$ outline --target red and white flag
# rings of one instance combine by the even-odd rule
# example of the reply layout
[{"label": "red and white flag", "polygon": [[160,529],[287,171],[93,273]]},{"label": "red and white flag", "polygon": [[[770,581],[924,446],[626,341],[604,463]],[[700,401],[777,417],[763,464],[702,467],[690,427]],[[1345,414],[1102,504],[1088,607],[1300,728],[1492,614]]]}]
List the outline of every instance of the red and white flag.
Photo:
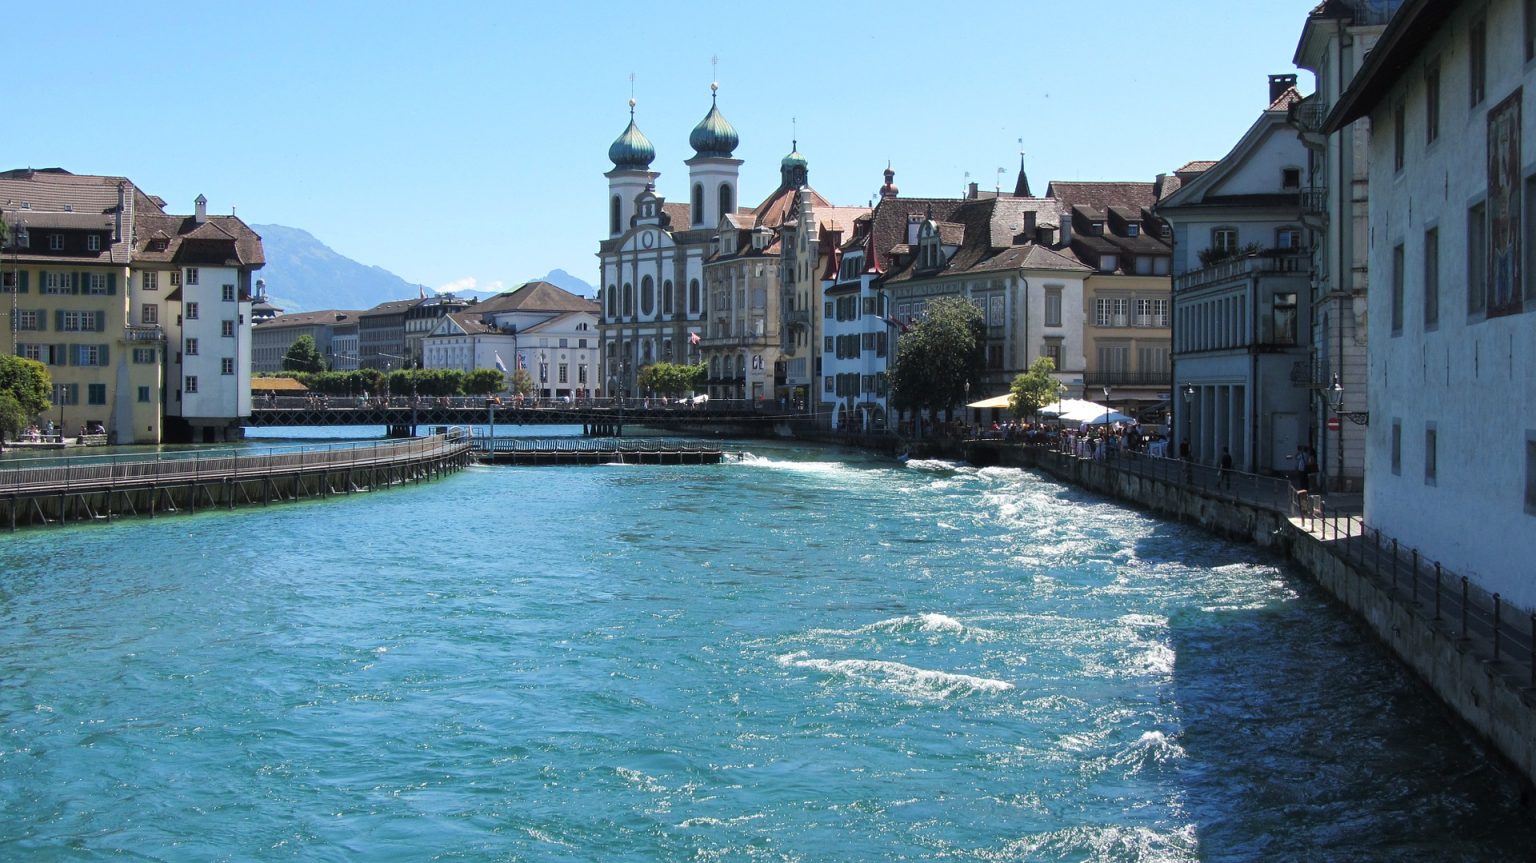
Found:
[{"label": "red and white flag", "polygon": [[696,332],[689,332],[689,341],[691,345],[697,346],[700,342],[700,335]]}]

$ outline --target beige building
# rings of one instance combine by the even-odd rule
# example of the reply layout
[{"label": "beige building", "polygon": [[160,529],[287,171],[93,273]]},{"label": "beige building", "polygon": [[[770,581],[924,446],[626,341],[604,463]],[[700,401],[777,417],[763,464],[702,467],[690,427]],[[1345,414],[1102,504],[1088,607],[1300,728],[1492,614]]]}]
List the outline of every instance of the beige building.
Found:
[{"label": "beige building", "polygon": [[14,231],[4,251],[0,287],[10,300],[10,351],[46,364],[53,382],[52,409],[40,419],[74,435],[82,427],[100,427],[115,443],[158,443],[164,440],[211,441],[238,438],[249,409],[251,274],[264,264],[259,236],[235,216],[209,216],[201,195],[191,216],[167,215],[162,200],[145,194],[124,177],[76,175],[60,169],[22,170],[0,173],[0,215]]}]

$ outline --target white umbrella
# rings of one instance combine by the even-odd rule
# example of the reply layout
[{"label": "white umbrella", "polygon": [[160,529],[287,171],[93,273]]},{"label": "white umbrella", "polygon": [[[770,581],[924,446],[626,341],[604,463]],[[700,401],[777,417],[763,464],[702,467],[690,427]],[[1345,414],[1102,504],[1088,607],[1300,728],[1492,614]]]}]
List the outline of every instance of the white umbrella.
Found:
[{"label": "white umbrella", "polygon": [[1090,418],[1085,418],[1074,421],[1085,422],[1089,425],[1101,425],[1115,423],[1126,423],[1132,421],[1133,418],[1120,412],[1111,410],[1107,413],[1101,412]]},{"label": "white umbrella", "polygon": [[1102,416],[1106,410],[1106,406],[1082,399],[1064,399],[1059,402],[1050,402],[1039,410],[1040,414],[1046,416],[1060,416],[1065,419],[1073,416],[1090,414],[1096,412]]}]

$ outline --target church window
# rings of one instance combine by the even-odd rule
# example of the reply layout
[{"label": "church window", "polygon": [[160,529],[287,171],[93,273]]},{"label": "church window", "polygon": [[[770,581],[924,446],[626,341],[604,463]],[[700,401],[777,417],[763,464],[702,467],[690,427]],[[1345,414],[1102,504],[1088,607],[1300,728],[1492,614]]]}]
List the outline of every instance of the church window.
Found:
[{"label": "church window", "polygon": [[655,293],[654,282],[651,276],[647,275],[642,278],[641,289],[641,314],[647,318],[654,314],[655,306]]},{"label": "church window", "polygon": [[701,290],[699,281],[696,279],[690,280],[689,293],[689,311],[693,314],[698,314],[701,310]]},{"label": "church window", "polygon": [[664,282],[662,293],[663,313],[671,316],[674,312],[674,287],[672,281],[668,280]]},{"label": "church window", "polygon": [[695,225],[700,225],[704,223],[704,192],[702,184],[693,184],[692,197],[692,223]]},{"label": "church window", "polygon": [[623,288],[622,309],[622,315],[625,317],[630,317],[634,315],[634,295],[633,286],[629,283],[625,283]]},{"label": "church window", "polygon": [[621,199],[617,194],[611,197],[610,212],[610,234],[618,234],[621,232]]},{"label": "church window", "polygon": [[604,292],[606,296],[607,317],[611,319],[617,317],[617,297],[618,291],[616,285],[609,285]]},{"label": "church window", "polygon": [[722,217],[726,214],[730,213],[734,211],[733,200],[733,190],[729,184],[720,184],[718,196],[719,196],[720,212]]}]

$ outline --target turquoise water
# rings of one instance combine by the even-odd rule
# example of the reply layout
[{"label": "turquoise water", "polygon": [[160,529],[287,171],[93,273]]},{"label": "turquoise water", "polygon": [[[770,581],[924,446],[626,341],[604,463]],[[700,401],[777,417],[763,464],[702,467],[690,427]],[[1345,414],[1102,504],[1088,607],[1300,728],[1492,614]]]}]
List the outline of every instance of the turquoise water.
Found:
[{"label": "turquoise water", "polygon": [[899,466],[856,454],[750,443],[746,462],[707,467],[475,468],[433,484],[268,508],[15,533],[0,545],[0,860],[1031,860],[1070,861],[1527,859],[1536,835],[1513,802],[1518,790],[1381,650],[1304,580],[1258,553],[1013,470]]}]

